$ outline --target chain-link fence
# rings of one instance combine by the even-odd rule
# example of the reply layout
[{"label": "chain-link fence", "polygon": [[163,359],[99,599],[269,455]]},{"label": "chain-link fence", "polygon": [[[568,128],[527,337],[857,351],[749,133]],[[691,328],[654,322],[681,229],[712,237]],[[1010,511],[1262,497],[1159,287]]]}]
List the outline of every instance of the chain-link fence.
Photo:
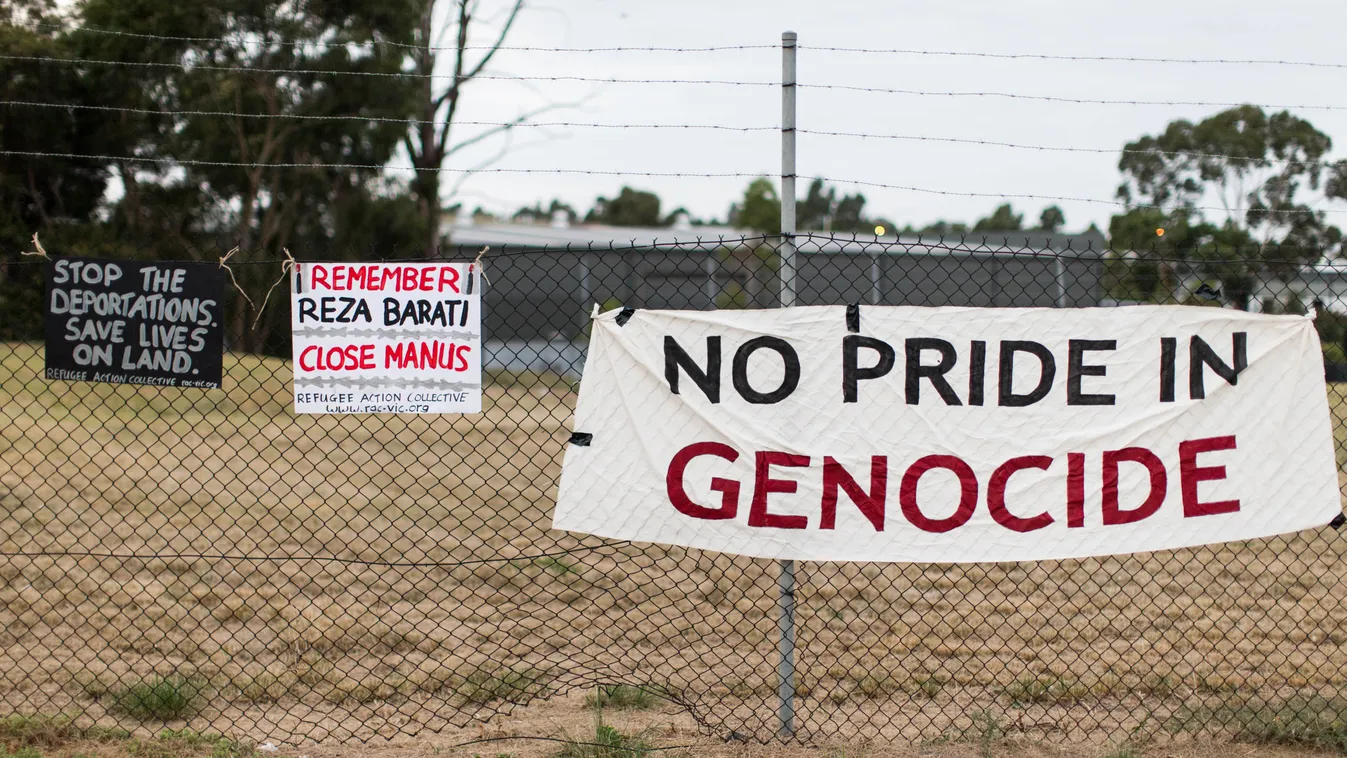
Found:
[{"label": "chain-link fence", "polygon": [[[616,248],[493,250],[487,258],[483,413],[470,416],[298,416],[293,413],[285,298],[273,298],[259,319],[237,298],[222,390],[53,382],[43,378],[41,261],[12,259],[0,266],[3,330],[0,356],[0,696],[9,712],[69,715],[79,723],[153,730],[176,725],[289,740],[361,740],[445,728],[569,689],[619,683],[642,686],[683,708],[715,735],[776,738],[777,564],[660,545],[613,542],[550,530],[551,514],[593,308],[740,308],[778,305],[778,241],[762,238]],[[1221,731],[1270,713],[1286,719],[1347,719],[1347,609],[1342,538],[1326,528],[1259,541],[1099,559],[984,565],[800,564],[796,590],[796,738],[919,740],[984,728],[1048,739],[1107,738],[1120,732]],[[884,242],[801,236],[798,263],[798,303],[1088,307],[1143,301],[1316,313],[1330,382],[1346,380],[1347,284],[1340,269],[1296,263],[1294,251],[1244,256],[1216,250],[1130,252],[997,242]],[[279,259],[229,261],[244,287],[269,285],[282,271]],[[1347,452],[1345,385],[1329,383],[1340,463]],[[300,260],[337,259],[311,251]]]}]

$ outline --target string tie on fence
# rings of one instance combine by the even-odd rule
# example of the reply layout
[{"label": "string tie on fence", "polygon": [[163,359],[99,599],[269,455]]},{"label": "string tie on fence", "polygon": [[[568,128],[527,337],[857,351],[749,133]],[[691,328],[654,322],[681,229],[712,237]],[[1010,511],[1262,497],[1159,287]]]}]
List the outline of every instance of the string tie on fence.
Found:
[{"label": "string tie on fence", "polygon": [[21,251],[21,255],[26,256],[32,256],[41,257],[47,260],[52,260],[40,242],[37,233],[32,234],[32,242],[35,248],[35,251]]},{"label": "string tie on fence", "polygon": [[297,263],[288,249],[289,248],[282,248],[286,259],[281,264],[282,269],[280,277],[269,289],[260,309],[259,307],[253,326],[255,330],[274,290],[278,286],[283,282],[288,272],[292,273],[297,270]]},{"label": "string tie on fence", "polygon": [[489,244],[481,249],[477,255],[472,264],[473,269],[479,273],[484,283],[489,284],[489,280],[485,273],[483,262],[483,258],[490,250]]},{"label": "string tie on fence", "polygon": [[249,307],[256,308],[255,304],[248,295],[241,287],[237,281],[231,267],[226,263],[230,258],[239,251],[240,247],[236,246],[219,258],[219,267],[225,270],[229,275],[235,289],[248,303]]}]

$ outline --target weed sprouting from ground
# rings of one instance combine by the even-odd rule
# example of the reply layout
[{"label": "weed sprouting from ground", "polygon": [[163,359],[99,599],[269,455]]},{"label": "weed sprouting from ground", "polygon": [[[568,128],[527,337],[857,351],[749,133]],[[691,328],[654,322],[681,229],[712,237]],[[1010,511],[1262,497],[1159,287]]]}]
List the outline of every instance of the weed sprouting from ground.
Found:
[{"label": "weed sprouting from ground", "polygon": [[585,703],[587,707],[594,709],[610,708],[627,709],[646,709],[654,707],[660,700],[659,696],[645,687],[619,684],[615,685],[599,685],[594,693],[586,696]]},{"label": "weed sprouting from ground", "polygon": [[196,678],[174,674],[166,677],[157,675],[131,683],[112,687],[105,696],[110,709],[143,721],[168,721],[185,718],[198,711],[206,683]]},{"label": "weed sprouting from ground", "polygon": [[1006,687],[1003,692],[1012,705],[1056,703],[1065,704],[1077,702],[1090,694],[1090,689],[1077,681],[1057,676],[1051,677],[1021,677]]},{"label": "weed sprouting from ground", "polygon": [[1347,700],[1325,698],[1316,696],[1294,698],[1274,703],[1250,704],[1221,713],[1211,714],[1217,719],[1224,717],[1236,728],[1236,740],[1258,744],[1318,749],[1347,754]]},{"label": "weed sprouting from ground", "polygon": [[149,738],[139,738],[124,730],[95,726],[79,726],[66,716],[30,715],[12,715],[0,720],[0,758],[41,758],[45,755],[71,755],[128,756],[132,758],[181,758],[189,756],[204,758],[255,758],[257,752],[250,744],[237,742],[217,734],[207,734],[189,730],[164,730]]},{"label": "weed sprouting from ground", "polygon": [[482,705],[497,700],[520,702],[547,692],[547,676],[542,672],[527,668],[507,669],[489,669],[479,668],[469,673],[456,692],[464,702]]},{"label": "weed sprouting from ground", "polygon": [[865,674],[855,681],[855,694],[868,699],[880,699],[885,698],[901,690],[901,685],[893,676],[883,671],[876,671]]},{"label": "weed sprouting from ground", "polygon": [[1142,758],[1144,750],[1151,737],[1146,728],[1150,722],[1148,717],[1133,728],[1125,739],[1115,744],[1111,745],[1109,751],[1105,753],[1104,758]]},{"label": "weed sprouting from ground", "polygon": [[647,731],[632,735],[625,733],[612,726],[604,724],[601,713],[596,718],[595,730],[592,739],[576,739],[564,734],[565,748],[558,754],[558,758],[644,758],[653,754],[653,746],[649,743]]}]

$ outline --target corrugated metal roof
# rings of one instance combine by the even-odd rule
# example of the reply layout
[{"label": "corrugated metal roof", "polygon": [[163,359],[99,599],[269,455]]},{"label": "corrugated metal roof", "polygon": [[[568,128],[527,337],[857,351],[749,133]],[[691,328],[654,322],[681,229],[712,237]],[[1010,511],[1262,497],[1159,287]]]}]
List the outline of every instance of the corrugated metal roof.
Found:
[{"label": "corrugated metal roof", "polygon": [[[576,249],[702,247],[710,245],[738,245],[764,242],[764,236],[759,233],[727,226],[659,227],[620,227],[591,224],[564,226],[542,224],[490,222],[467,226],[445,225],[450,245],[472,247],[478,246]],[[960,239],[933,240],[929,238],[802,232],[797,235],[797,248],[803,254],[871,254],[988,255],[1070,251],[1085,255],[1104,255],[1107,243],[1101,234],[1057,235],[1029,231],[1021,232],[967,234]]]},{"label": "corrugated metal roof", "polygon": [[499,223],[486,223],[469,226],[453,226],[447,228],[449,244],[471,246],[489,245],[495,247],[559,247],[584,248],[588,247],[615,248],[719,244],[741,245],[747,240],[762,240],[761,234],[725,226],[697,226],[686,229],[639,227],[619,227],[599,225],[582,225],[559,227],[543,224]]}]

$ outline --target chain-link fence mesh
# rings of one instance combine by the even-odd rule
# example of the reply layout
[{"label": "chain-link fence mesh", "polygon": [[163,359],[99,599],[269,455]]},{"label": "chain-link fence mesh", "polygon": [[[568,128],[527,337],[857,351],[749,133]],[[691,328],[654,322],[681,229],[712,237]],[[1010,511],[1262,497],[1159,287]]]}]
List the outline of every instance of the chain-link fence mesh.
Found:
[{"label": "chain-link fence mesh", "polygon": [[[236,297],[223,388],[214,391],[43,380],[41,260],[13,258],[0,267],[0,563],[0,696],[9,712],[53,714],[138,730],[183,726],[286,740],[365,740],[459,725],[555,693],[601,683],[641,685],[687,710],[710,733],[759,740],[776,738],[777,563],[680,548],[608,541],[550,530],[551,514],[593,306],[691,309],[773,307],[779,303],[777,238],[623,247],[495,250],[487,258],[483,413],[469,416],[298,416],[293,414],[285,297],[274,297],[259,319]],[[1099,559],[982,565],[800,564],[796,592],[797,739],[934,739],[993,723],[1007,732],[1069,740],[1172,729],[1220,732],[1251,710],[1311,718],[1347,718],[1347,610],[1342,538],[1328,527],[1266,540]],[[1050,243],[865,242],[833,237],[799,237],[798,303],[1086,307],[1148,301],[1318,314],[1340,463],[1345,459],[1347,296],[1343,270],[1298,264],[1293,254],[1075,249]],[[229,264],[244,288],[259,296],[281,273],[280,259],[238,257]],[[344,256],[295,251],[302,261]],[[445,253],[471,259],[477,248]]]}]

